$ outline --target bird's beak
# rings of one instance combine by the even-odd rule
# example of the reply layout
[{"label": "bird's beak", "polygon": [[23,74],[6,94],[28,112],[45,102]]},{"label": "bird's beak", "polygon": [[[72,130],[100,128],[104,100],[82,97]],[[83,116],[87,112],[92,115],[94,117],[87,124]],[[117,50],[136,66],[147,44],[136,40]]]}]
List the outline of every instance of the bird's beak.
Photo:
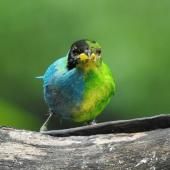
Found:
[{"label": "bird's beak", "polygon": [[87,55],[84,53],[80,54],[79,57],[80,61],[84,61],[88,59],[89,58],[88,55]]},{"label": "bird's beak", "polygon": [[80,61],[86,61],[87,60],[96,61],[97,57],[93,52],[89,57],[87,54],[83,53],[79,55]]},{"label": "bird's beak", "polygon": [[95,62],[96,62],[97,57],[96,54],[92,53],[90,57],[91,60]]}]

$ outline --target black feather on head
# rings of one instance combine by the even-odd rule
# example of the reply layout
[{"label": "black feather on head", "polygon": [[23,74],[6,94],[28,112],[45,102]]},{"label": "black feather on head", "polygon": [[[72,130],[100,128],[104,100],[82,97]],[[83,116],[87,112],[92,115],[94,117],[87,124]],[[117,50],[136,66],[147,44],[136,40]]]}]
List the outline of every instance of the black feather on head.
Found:
[{"label": "black feather on head", "polygon": [[76,67],[77,63],[77,56],[84,52],[84,51],[89,49],[89,45],[87,43],[85,39],[84,40],[80,40],[73,43],[71,46],[70,50],[68,54],[68,60],[67,67],[69,70],[75,67]]}]

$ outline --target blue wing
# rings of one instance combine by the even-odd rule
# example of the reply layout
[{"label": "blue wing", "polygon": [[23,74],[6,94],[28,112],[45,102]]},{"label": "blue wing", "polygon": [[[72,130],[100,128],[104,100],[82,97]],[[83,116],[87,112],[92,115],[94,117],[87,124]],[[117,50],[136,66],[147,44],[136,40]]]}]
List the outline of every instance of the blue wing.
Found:
[{"label": "blue wing", "polygon": [[44,98],[50,109],[55,113],[63,114],[61,115],[64,117],[68,117],[66,116],[70,115],[71,110],[77,106],[78,107],[80,102],[82,101],[83,95],[84,84],[83,80],[83,76],[81,72],[77,71],[77,69],[68,70],[67,67],[67,56],[59,59],[49,66],[45,73],[42,78],[44,82]]},{"label": "blue wing", "polygon": [[66,64],[67,66],[67,57],[62,57],[64,58],[61,58],[57,60],[49,66],[42,78],[43,78],[44,83],[44,87],[45,86],[52,84],[53,79],[61,76],[62,75],[67,71]]}]

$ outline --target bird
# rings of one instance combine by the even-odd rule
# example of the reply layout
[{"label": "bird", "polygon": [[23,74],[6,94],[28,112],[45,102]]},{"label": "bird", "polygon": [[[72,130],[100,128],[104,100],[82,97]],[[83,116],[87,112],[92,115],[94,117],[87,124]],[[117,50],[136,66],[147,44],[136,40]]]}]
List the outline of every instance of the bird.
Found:
[{"label": "bird", "polygon": [[69,119],[74,122],[85,123],[95,123],[95,118],[100,115],[109,102],[111,98],[115,92],[115,82],[113,78],[112,73],[109,67],[104,63],[102,55],[102,51],[101,47],[99,43],[93,40],[85,39],[80,40],[76,41],[72,44],[65,57],[59,58],[48,67],[43,76],[37,77],[43,80],[44,99],[49,108],[49,115],[48,117],[40,129],[40,131],[47,131],[47,127],[52,116],[55,115],[59,115],[63,119]]}]

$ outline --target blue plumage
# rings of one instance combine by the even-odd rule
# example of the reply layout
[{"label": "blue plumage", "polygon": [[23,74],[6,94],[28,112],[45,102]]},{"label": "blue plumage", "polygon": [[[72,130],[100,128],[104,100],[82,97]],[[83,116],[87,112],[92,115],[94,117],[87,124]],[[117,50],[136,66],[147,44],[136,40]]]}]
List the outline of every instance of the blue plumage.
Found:
[{"label": "blue plumage", "polygon": [[80,105],[83,97],[83,93],[84,85],[83,76],[82,72],[81,72],[75,68],[71,70],[68,71],[67,67],[66,69],[67,63],[67,56],[56,61],[52,64],[49,67],[45,73],[43,77],[44,85],[44,96],[45,100],[49,107],[52,112],[58,114],[62,114],[63,119],[64,118],[71,118],[69,117],[73,109],[78,108]]}]

